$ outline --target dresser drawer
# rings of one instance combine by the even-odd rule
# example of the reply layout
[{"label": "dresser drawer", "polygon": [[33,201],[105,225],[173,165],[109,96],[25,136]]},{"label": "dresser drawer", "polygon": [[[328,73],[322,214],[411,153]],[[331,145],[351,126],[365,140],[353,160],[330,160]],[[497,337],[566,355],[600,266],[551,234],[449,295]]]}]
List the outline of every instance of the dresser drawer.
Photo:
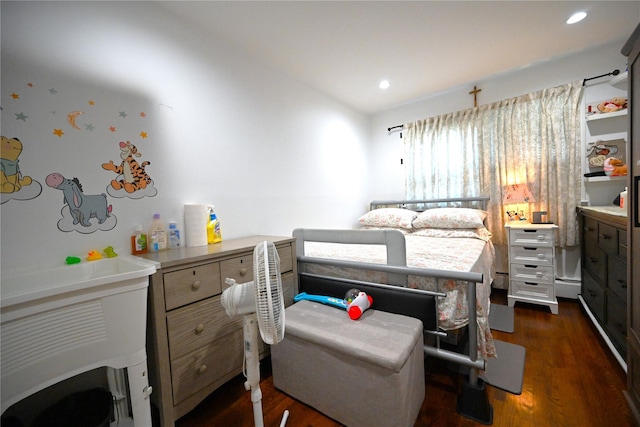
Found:
[{"label": "dresser drawer", "polygon": [[211,263],[166,273],[163,276],[165,299],[166,310],[170,310],[206,298],[219,294],[221,290],[220,267],[218,263]]},{"label": "dresser drawer", "polygon": [[609,253],[616,254],[618,253],[618,230],[614,227],[606,224],[600,223],[598,229],[598,245],[604,250]]},{"label": "dresser drawer", "polygon": [[598,222],[594,219],[588,217],[584,217],[583,228],[583,235],[586,240],[591,240],[597,243],[598,235]]},{"label": "dresser drawer", "polygon": [[225,376],[241,372],[244,358],[243,345],[243,332],[241,328],[235,330],[180,358],[171,361],[172,386],[174,405],[176,405],[201,389],[210,385]]},{"label": "dresser drawer", "polygon": [[582,291],[581,289],[582,296],[594,315],[600,320],[600,322],[604,321],[605,305],[604,289],[595,281],[589,272],[583,269],[582,274]]},{"label": "dresser drawer", "polygon": [[538,301],[547,301],[551,302],[555,301],[554,284],[540,283],[533,281],[512,280],[508,283],[510,287],[509,291],[509,295],[533,300],[534,299]]},{"label": "dresser drawer", "polygon": [[220,262],[221,279],[225,281],[227,277],[233,279],[238,283],[245,283],[253,280],[253,252],[246,255],[225,260]]},{"label": "dresser drawer", "polygon": [[510,265],[510,279],[525,282],[533,282],[539,284],[549,284],[553,285],[554,281],[554,270],[553,266],[549,267],[524,264],[511,264]]},{"label": "dresser drawer", "polygon": [[627,234],[626,230],[617,229],[618,235],[618,252],[617,252],[620,257],[626,260],[627,258]]},{"label": "dresser drawer", "polygon": [[554,248],[549,246],[545,247],[543,246],[539,247],[535,246],[511,246],[509,254],[510,260],[512,262],[527,264],[552,266],[553,264]]},{"label": "dresser drawer", "polygon": [[607,269],[606,262],[606,254],[598,247],[592,243],[585,241],[584,252],[585,257],[584,262],[584,267],[588,270],[598,279],[604,283],[607,277],[606,270]]},{"label": "dresser drawer", "polygon": [[539,247],[546,246],[552,247],[553,245],[554,229],[542,229],[528,228],[526,229],[511,229],[510,231],[509,244],[515,246]]},{"label": "dresser drawer", "polygon": [[627,301],[627,276],[626,263],[614,257],[608,257],[608,279],[607,283],[609,288],[623,301]]},{"label": "dresser drawer", "polygon": [[217,296],[176,310],[167,316],[167,323],[170,359],[176,359],[207,344],[213,342],[231,331],[242,327],[242,316],[229,317],[220,303],[221,296]]},{"label": "dresser drawer", "polygon": [[626,354],[626,330],[627,326],[626,317],[626,305],[622,302],[612,295],[607,295],[607,317],[606,328],[613,342],[621,352],[621,354]]},{"label": "dresser drawer", "polygon": [[293,269],[294,252],[291,244],[279,247],[277,247],[278,254],[280,259],[280,269],[281,273],[292,271]]}]

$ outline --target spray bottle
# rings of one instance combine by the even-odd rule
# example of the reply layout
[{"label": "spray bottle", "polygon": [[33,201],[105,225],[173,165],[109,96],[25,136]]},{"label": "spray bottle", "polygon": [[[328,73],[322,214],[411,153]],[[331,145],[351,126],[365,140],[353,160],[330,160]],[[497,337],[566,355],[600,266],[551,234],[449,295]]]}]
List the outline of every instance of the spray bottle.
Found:
[{"label": "spray bottle", "polygon": [[217,243],[222,241],[220,223],[214,211],[213,205],[210,210],[210,217],[209,221],[207,225],[207,243],[210,244]]}]

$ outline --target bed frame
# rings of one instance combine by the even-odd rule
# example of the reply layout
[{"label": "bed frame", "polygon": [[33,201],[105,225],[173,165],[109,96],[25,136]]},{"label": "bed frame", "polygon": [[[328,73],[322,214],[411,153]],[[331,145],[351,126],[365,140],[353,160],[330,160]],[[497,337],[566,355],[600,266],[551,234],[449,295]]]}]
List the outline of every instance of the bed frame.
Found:
[{"label": "bed frame", "polygon": [[[486,361],[477,355],[476,290],[476,283],[483,283],[483,274],[477,273],[406,267],[406,248],[404,234],[395,230],[353,230],[297,229],[292,234],[297,240],[296,245],[300,292],[332,296],[342,298],[348,289],[356,287],[372,295],[377,309],[422,319],[425,330],[425,338],[430,335],[432,344],[423,346],[425,354],[467,367],[470,372],[458,399],[457,410],[463,416],[485,424],[492,424],[493,410],[489,403],[484,382],[478,375],[480,370],[486,370]],[[406,288],[408,275],[431,277],[438,279],[449,279],[466,282],[469,286],[468,297],[468,352],[465,354],[442,348],[440,340],[448,335],[438,328],[437,298],[444,297],[444,293]],[[351,261],[320,258],[306,256],[304,252],[305,242],[317,242],[377,245],[386,245],[387,264],[362,263]],[[314,274],[305,272],[304,264],[316,264],[383,272],[387,273],[389,284],[381,284]],[[446,199],[377,201],[371,202],[371,209],[386,207],[410,207],[424,209],[430,206],[447,206],[485,208],[489,197]]]}]

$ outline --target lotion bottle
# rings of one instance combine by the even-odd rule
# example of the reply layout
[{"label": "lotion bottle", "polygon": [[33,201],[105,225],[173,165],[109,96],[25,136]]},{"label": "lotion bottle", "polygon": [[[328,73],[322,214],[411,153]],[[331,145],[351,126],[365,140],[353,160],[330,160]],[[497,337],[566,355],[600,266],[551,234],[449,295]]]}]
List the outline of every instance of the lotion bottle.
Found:
[{"label": "lotion bottle", "polygon": [[148,235],[148,250],[152,252],[156,252],[167,249],[168,245],[168,235],[166,229],[164,225],[160,219],[160,214],[154,214],[153,220],[150,227]]}]

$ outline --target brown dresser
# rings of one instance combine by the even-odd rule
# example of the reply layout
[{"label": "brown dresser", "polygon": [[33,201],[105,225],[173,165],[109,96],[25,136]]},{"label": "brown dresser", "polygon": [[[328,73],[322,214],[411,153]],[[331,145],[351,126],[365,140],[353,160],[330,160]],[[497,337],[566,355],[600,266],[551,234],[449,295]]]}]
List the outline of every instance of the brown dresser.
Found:
[{"label": "brown dresser", "polygon": [[616,356],[625,367],[626,354],[627,304],[627,217],[619,207],[584,207],[578,208],[581,230],[581,246],[582,283],[580,299],[603,336]]},{"label": "brown dresser", "polygon": [[[158,262],[157,270],[150,280],[149,297],[147,345],[149,372],[149,383],[153,388],[152,403],[159,410],[161,427],[173,426],[176,420],[190,411],[213,391],[235,376],[241,373],[244,359],[243,346],[242,316],[228,317],[220,302],[221,294],[226,287],[225,278],[232,278],[241,283],[253,280],[253,249],[259,243],[266,240],[274,242],[279,253],[285,305],[290,305],[297,290],[297,270],[295,240],[289,237],[263,236],[253,236],[200,247],[186,247],[142,255],[147,259]],[[266,345],[261,349],[261,358],[269,351]]]}]

